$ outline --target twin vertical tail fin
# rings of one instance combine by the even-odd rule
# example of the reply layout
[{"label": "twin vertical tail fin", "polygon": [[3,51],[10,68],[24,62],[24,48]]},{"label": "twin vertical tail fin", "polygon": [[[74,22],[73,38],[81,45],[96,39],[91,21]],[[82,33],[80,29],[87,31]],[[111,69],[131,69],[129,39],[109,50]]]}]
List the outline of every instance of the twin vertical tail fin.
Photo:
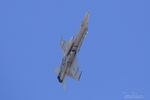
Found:
[{"label": "twin vertical tail fin", "polygon": [[65,92],[66,89],[66,76],[63,81],[63,88]]}]

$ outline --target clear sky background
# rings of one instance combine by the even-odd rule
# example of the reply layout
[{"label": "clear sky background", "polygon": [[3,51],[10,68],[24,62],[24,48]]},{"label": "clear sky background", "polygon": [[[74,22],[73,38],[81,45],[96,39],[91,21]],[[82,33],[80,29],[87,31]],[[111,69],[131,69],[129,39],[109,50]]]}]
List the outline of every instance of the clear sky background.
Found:
[{"label": "clear sky background", "polygon": [[[1,0],[0,3],[0,100],[122,100],[126,99],[131,100],[133,99],[125,96],[129,95],[134,98],[134,100],[150,100],[150,24],[150,0]],[[63,91],[62,84],[58,83],[57,77],[54,73],[55,66],[60,66],[62,57],[60,46],[60,38],[64,33],[64,37],[68,42],[72,35],[76,36],[79,30],[81,23],[89,9],[90,12],[89,25],[89,30],[78,55],[79,65],[80,70],[83,72],[81,78],[80,83],[68,77],[66,83],[66,92]],[[142,98],[135,98],[140,97]]]}]

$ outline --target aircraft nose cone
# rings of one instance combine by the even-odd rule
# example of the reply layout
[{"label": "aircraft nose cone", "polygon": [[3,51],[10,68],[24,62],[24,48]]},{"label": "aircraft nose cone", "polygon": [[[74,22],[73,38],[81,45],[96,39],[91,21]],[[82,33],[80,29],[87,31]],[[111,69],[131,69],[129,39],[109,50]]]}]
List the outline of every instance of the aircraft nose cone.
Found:
[{"label": "aircraft nose cone", "polygon": [[89,13],[91,12],[88,11],[86,16],[88,21],[89,18]]}]

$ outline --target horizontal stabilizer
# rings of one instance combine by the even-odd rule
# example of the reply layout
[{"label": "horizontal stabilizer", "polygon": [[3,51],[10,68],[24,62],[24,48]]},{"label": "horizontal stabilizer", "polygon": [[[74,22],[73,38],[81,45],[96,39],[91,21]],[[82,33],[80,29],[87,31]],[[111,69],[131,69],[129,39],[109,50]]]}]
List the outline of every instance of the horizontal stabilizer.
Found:
[{"label": "horizontal stabilizer", "polygon": [[60,67],[56,67],[54,71],[56,75],[59,75],[60,69]]},{"label": "horizontal stabilizer", "polygon": [[80,80],[80,77],[82,72],[79,71],[78,63],[77,56],[77,54],[72,64],[69,72],[68,75],[69,76],[76,80]]},{"label": "horizontal stabilizer", "polygon": [[74,75],[74,79],[79,81],[81,76],[82,72],[79,72],[79,71]]}]

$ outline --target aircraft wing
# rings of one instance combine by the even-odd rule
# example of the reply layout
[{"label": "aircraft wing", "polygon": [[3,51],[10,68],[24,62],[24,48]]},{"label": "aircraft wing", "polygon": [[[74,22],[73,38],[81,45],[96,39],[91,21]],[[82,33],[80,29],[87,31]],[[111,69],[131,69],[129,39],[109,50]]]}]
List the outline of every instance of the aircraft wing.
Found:
[{"label": "aircraft wing", "polygon": [[69,44],[67,41],[63,40],[63,37],[60,42],[61,49],[64,56],[65,56],[65,52]]},{"label": "aircraft wing", "polygon": [[69,76],[74,79],[76,80],[80,80],[81,72],[79,72],[78,62],[77,58],[77,54],[72,64],[69,72],[68,75]]}]

